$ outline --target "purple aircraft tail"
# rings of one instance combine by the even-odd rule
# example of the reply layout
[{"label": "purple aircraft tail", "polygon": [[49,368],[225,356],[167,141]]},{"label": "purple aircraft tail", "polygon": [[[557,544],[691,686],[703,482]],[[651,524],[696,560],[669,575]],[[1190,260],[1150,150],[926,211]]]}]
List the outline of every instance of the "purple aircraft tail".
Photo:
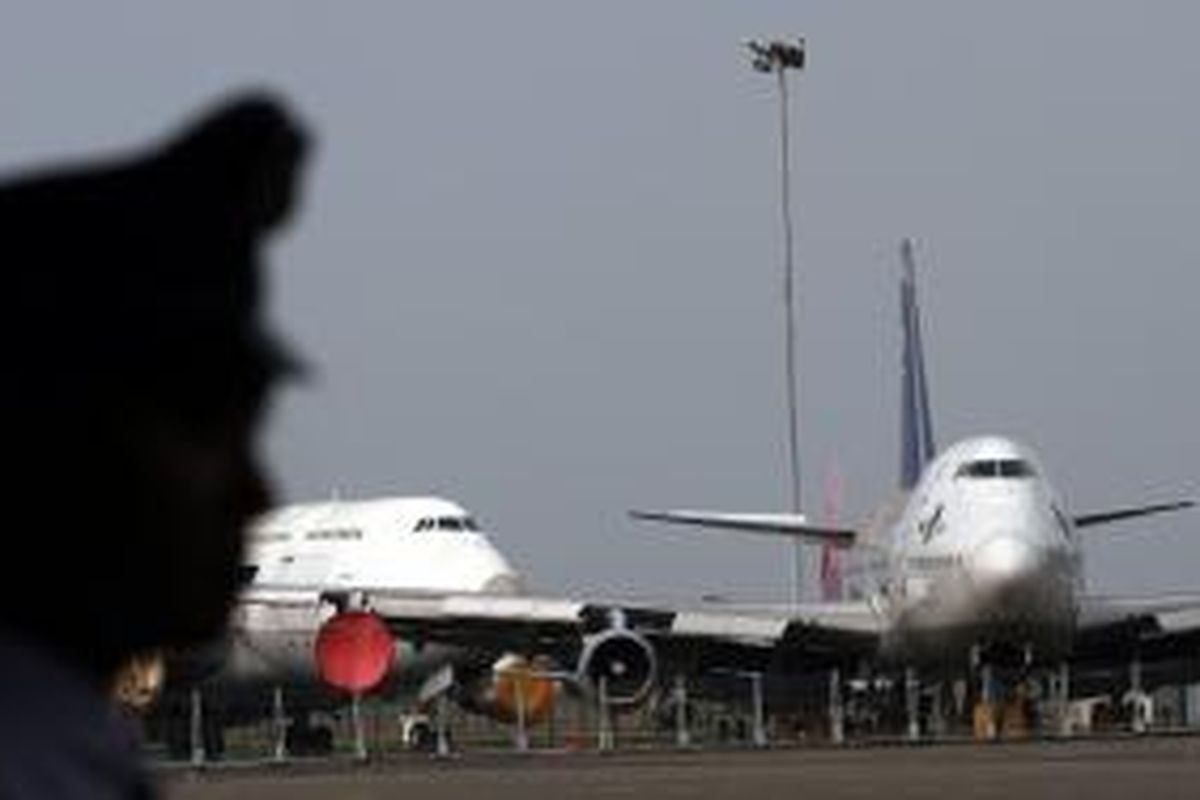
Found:
[{"label": "purple aircraft tail", "polygon": [[900,488],[907,490],[915,486],[924,467],[934,457],[934,442],[921,336],[919,310],[916,294],[915,271],[912,240],[904,239],[901,244],[902,271],[900,293],[903,342],[900,475]]},{"label": "purple aircraft tail", "polygon": [[[843,554],[840,548],[827,543],[821,546],[820,571],[820,599],[824,602],[837,602],[843,599],[843,577],[842,562]],[[841,510],[844,482],[840,470],[834,465],[828,470],[824,488],[823,509],[823,524],[833,527],[838,524]]]}]

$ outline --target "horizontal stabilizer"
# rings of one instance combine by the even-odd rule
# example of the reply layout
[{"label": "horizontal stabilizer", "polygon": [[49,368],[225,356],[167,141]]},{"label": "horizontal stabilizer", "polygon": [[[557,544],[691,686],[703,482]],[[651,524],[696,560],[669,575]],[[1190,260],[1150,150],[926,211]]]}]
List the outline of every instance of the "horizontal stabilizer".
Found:
[{"label": "horizontal stabilizer", "polygon": [[1075,527],[1081,528],[1108,523],[1125,519],[1185,509],[1195,506],[1194,501],[1189,500],[1120,509],[1081,515],[1074,518]]},{"label": "horizontal stabilizer", "polygon": [[736,513],[678,510],[674,511],[630,511],[630,515],[635,519],[764,534],[793,537],[841,547],[849,547],[854,544],[857,533],[854,529],[811,525],[803,515],[787,513]]}]

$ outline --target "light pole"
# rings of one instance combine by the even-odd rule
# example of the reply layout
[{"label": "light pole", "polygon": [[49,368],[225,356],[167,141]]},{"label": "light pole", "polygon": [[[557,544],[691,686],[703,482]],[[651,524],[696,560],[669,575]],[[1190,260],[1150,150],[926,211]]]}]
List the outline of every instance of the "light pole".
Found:
[{"label": "light pole", "polygon": [[[785,309],[785,342],[784,346],[791,512],[801,513],[801,473],[798,422],[798,396],[794,251],[790,192],[789,117],[786,73],[789,69],[802,70],[805,64],[805,41],[799,37],[794,40],[747,41],[746,45],[752,54],[752,65],[756,71],[776,74],[780,101],[780,192],[784,259],[783,298]],[[791,601],[796,605],[803,597],[804,553],[802,543],[797,539],[793,544],[793,570],[791,578]]]}]

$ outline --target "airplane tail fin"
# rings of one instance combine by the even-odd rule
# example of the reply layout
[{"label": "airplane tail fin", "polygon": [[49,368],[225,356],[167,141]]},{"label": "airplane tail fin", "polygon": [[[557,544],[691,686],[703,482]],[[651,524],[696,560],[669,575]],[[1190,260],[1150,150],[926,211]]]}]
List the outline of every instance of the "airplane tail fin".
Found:
[{"label": "airplane tail fin", "polygon": [[[821,548],[820,569],[820,583],[821,601],[826,602],[836,602],[841,600],[843,595],[842,554],[840,549],[829,543],[824,543]],[[832,527],[836,526],[841,509],[843,490],[843,477],[835,465],[830,467],[826,476],[823,509],[824,523]]]},{"label": "airplane tail fin", "polygon": [[901,488],[907,490],[915,486],[924,467],[934,456],[934,442],[921,336],[919,310],[916,294],[915,266],[912,240],[903,239],[900,249],[902,268],[900,294],[903,335],[900,476]]}]

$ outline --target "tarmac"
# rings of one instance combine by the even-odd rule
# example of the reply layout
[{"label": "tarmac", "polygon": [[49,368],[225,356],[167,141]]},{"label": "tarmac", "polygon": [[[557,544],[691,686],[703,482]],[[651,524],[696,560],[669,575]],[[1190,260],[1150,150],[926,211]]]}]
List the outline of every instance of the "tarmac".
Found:
[{"label": "tarmac", "polygon": [[167,800],[223,800],[227,798],[389,800],[432,800],[480,797],[502,799],[651,797],[756,800],[772,798],[937,798],[959,800],[1018,797],[1022,799],[1078,797],[1090,800],[1200,797],[1200,737],[1170,737],[1015,743],[853,747],[840,749],[704,750],[592,753],[469,754],[442,760],[413,756],[372,763],[297,763],[281,766],[227,766],[199,772],[179,771],[163,773],[163,793]]}]

